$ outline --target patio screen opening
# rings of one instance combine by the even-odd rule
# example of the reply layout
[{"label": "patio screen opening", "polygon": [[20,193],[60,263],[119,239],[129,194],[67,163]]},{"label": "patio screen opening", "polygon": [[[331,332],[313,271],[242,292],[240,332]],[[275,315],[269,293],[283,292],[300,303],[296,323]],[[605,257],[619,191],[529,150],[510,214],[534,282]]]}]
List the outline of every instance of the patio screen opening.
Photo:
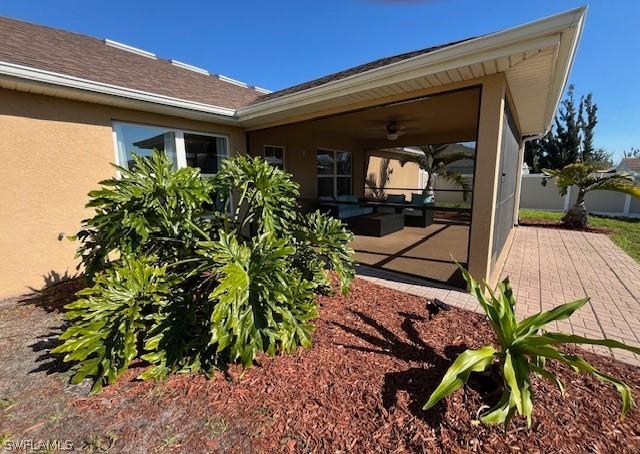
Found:
[{"label": "patio screen opening", "polygon": [[456,263],[467,265],[475,166],[475,157],[479,114],[480,88],[471,87],[309,120],[252,131],[248,134],[249,152],[255,156],[262,156],[266,145],[286,148],[286,159],[283,167],[300,185],[300,206],[302,211],[321,210],[341,219],[356,234],[352,246],[360,265],[360,273],[387,271],[423,278],[459,287],[464,285]]}]

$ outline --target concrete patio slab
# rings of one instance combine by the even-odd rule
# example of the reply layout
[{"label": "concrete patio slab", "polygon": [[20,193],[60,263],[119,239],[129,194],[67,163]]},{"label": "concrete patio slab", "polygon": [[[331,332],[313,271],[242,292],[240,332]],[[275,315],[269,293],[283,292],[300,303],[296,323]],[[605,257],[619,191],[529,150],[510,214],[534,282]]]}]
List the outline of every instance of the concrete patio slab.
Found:
[{"label": "concrete patio slab", "polygon": [[[601,234],[532,227],[518,227],[502,270],[502,278],[508,276],[515,290],[518,303],[516,310],[519,319],[588,295],[591,301],[569,319],[551,324],[550,329],[588,337],[614,339],[640,347],[640,265],[617,246],[605,235]],[[427,298],[437,298],[453,306],[480,312],[479,305],[470,295],[455,289],[416,278],[410,278],[384,270],[361,266],[358,273],[359,277],[370,280],[384,286]],[[589,350],[614,357],[628,363],[640,365],[640,357],[631,353],[597,346],[584,346]]]}]

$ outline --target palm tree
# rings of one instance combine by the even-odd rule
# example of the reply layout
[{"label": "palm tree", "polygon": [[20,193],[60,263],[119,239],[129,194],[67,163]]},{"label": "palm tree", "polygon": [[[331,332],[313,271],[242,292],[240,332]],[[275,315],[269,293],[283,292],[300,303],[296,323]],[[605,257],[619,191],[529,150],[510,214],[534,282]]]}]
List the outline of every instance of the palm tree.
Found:
[{"label": "palm tree", "polygon": [[553,178],[561,196],[566,196],[570,187],[575,185],[578,189],[578,194],[575,204],[564,214],[563,221],[566,226],[584,228],[588,223],[588,212],[585,205],[585,196],[589,191],[600,190],[614,191],[632,195],[640,198],[640,187],[636,183],[633,177],[627,174],[621,173],[606,174],[598,173],[599,167],[591,163],[584,163],[579,162],[566,165],[561,169],[557,170],[543,169],[544,176],[543,185]]},{"label": "palm tree", "polygon": [[391,166],[391,159],[387,158],[382,158],[377,176],[373,173],[369,173],[365,181],[365,185],[369,188],[371,196],[376,199],[384,199],[385,191],[386,187],[390,180],[394,169]]},{"label": "palm tree", "polygon": [[449,144],[441,145],[427,145],[417,147],[422,151],[423,155],[407,157],[401,161],[401,166],[408,162],[415,162],[428,176],[427,183],[423,189],[423,195],[428,195],[435,199],[435,177],[437,176],[446,180],[450,181],[463,190],[463,198],[466,202],[470,189],[469,185],[461,173],[455,170],[448,169],[449,165],[457,161],[465,159],[473,160],[475,156],[471,151],[449,151]]}]

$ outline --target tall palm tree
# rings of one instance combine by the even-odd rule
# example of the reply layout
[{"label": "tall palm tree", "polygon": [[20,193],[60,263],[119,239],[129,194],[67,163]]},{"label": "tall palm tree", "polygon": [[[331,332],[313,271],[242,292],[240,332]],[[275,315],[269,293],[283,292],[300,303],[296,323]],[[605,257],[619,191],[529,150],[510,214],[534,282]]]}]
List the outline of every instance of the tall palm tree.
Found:
[{"label": "tall palm tree", "polygon": [[451,182],[463,190],[463,198],[466,202],[470,189],[469,185],[461,173],[455,170],[448,169],[449,164],[465,159],[474,160],[476,155],[469,151],[456,151],[452,152],[448,150],[449,144],[442,145],[426,145],[417,147],[422,151],[423,155],[407,157],[401,161],[401,166],[408,162],[415,162],[428,176],[427,182],[422,191],[424,195],[429,195],[435,200],[435,180],[436,176]]},{"label": "tall palm tree", "polygon": [[544,184],[553,179],[561,195],[566,197],[569,187],[575,186],[579,189],[575,204],[564,214],[563,221],[567,226],[584,228],[588,223],[588,212],[585,205],[585,196],[589,191],[600,190],[614,191],[632,195],[640,198],[640,188],[632,176],[622,173],[605,174],[598,173],[599,167],[591,163],[583,163],[579,162],[566,165],[561,169],[557,170],[543,169],[545,175]]}]

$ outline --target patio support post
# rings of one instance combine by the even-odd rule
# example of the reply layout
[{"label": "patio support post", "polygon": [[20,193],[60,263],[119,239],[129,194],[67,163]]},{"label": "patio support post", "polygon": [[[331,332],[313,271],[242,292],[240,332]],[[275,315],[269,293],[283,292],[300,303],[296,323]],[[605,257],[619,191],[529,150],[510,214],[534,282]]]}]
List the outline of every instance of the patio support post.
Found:
[{"label": "patio support post", "polygon": [[484,279],[491,284],[491,261],[494,225],[497,190],[499,179],[502,131],[506,90],[506,81],[503,73],[487,77],[484,81],[482,86],[475,167],[471,230],[470,235],[469,256],[468,267],[471,274],[478,280]]},{"label": "patio support post", "polygon": [[518,225],[519,221],[520,197],[521,197],[522,177],[524,162],[525,141],[523,139],[519,149],[518,160],[518,168],[516,178],[516,183],[514,207],[514,225]]}]

